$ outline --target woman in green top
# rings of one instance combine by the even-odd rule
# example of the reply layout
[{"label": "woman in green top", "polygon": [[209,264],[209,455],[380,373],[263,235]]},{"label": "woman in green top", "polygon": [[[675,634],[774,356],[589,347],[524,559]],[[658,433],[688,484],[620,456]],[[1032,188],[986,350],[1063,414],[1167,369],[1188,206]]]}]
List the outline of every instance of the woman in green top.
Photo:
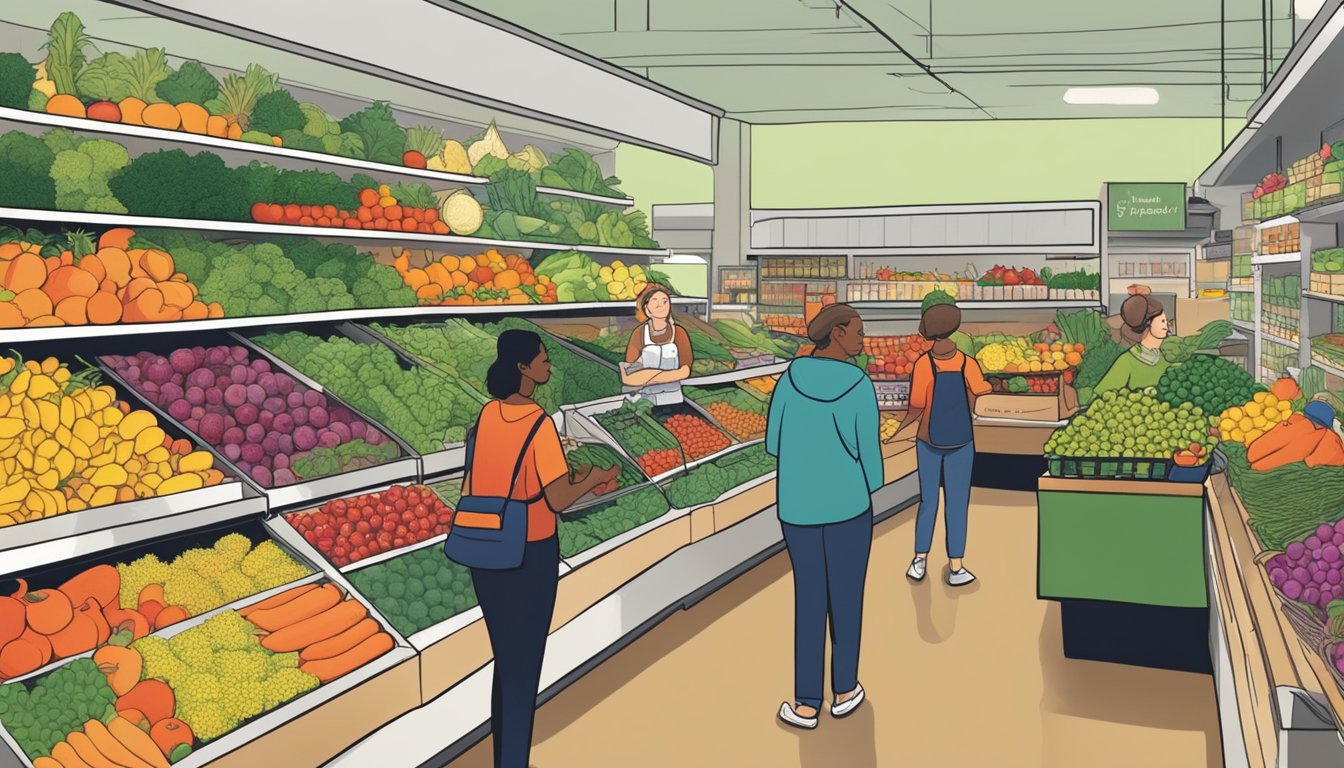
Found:
[{"label": "woman in green top", "polygon": [[1161,346],[1169,332],[1169,324],[1162,305],[1150,296],[1144,294],[1130,297],[1121,305],[1122,335],[1134,344],[1119,357],[1095,388],[1096,395],[1111,390],[1129,389],[1134,390],[1157,386],[1162,375],[1170,365],[1161,352]]}]

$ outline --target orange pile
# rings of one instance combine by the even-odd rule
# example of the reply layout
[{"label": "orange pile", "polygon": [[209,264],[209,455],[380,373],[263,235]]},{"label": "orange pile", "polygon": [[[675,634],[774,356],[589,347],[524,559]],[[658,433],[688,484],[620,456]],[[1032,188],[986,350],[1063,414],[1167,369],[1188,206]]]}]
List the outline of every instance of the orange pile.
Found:
[{"label": "orange pile", "polygon": [[556,303],[557,295],[549,277],[535,275],[530,262],[515,254],[504,255],[493,249],[474,256],[430,255],[430,263],[423,269],[410,266],[410,251],[405,249],[393,264],[405,283],[414,290],[422,305],[454,305]]},{"label": "orange pile", "polygon": [[904,379],[911,377],[914,364],[921,356],[932,348],[932,343],[917,334],[908,336],[891,336],[869,337],[864,340],[865,354],[871,357],[867,370],[871,377],[879,380]]},{"label": "orange pile", "polygon": [[683,463],[683,458],[681,452],[673,449],[657,449],[646,452],[638,458],[637,462],[649,477],[654,477],[681,467]]},{"label": "orange pile", "polygon": [[717,402],[709,405],[708,410],[711,415],[730,432],[739,439],[746,440],[754,439],[762,436],[766,430],[767,422],[764,416],[743,410],[725,402]]},{"label": "orange pile", "polygon": [[725,434],[700,417],[687,414],[677,414],[663,422],[663,426],[677,438],[688,460],[695,460],[711,455],[729,447],[732,443]]},{"label": "orange pile", "polygon": [[0,327],[43,327],[193,320],[223,317],[223,307],[217,303],[205,304],[198,299],[198,289],[183,273],[176,271],[172,256],[159,250],[129,248],[133,230],[119,228],[106,231],[99,240],[97,251],[77,259],[69,249],[58,256],[42,257],[39,245],[23,242],[11,242],[0,245]]}]

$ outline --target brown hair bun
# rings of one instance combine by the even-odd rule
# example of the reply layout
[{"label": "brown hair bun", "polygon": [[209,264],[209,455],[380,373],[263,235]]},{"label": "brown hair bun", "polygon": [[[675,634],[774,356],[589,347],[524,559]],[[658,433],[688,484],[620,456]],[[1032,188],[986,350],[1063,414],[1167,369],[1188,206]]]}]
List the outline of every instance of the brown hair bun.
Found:
[{"label": "brown hair bun", "polygon": [[961,318],[961,312],[955,304],[936,304],[929,307],[922,315],[918,329],[921,336],[929,340],[934,340],[948,338],[959,329]]},{"label": "brown hair bun", "polygon": [[1152,320],[1163,314],[1165,310],[1160,302],[1148,294],[1137,294],[1129,297],[1121,304],[1120,315],[1124,325],[1121,332],[1131,338],[1137,340],[1147,331]]},{"label": "brown hair bun", "polygon": [[807,334],[810,341],[822,348],[829,343],[831,335],[835,328],[847,325],[860,317],[859,313],[847,304],[838,303],[826,306],[819,312],[807,326]]}]

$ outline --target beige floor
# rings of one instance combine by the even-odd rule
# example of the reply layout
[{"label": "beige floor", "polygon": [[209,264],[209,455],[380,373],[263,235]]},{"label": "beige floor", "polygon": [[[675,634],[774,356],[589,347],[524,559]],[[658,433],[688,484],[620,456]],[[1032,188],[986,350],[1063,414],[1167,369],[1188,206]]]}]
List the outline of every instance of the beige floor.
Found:
[{"label": "beige floor", "polygon": [[[912,587],[903,576],[913,541],[912,510],[878,527],[868,582],[861,676],[869,702],[845,721],[823,718],[817,731],[804,733],[779,725],[773,715],[791,688],[791,587],[786,556],[777,556],[688,611],[678,613],[547,703],[539,712],[532,762],[536,768],[702,766],[741,768],[803,766],[1049,768],[1198,768],[1222,765],[1211,677],[1063,659],[1057,605],[1035,600],[1036,538],[1034,496],[977,490],[971,512],[969,565],[982,578],[978,585],[956,591],[933,579]],[[487,739],[454,763],[453,768],[490,766],[491,744]]]}]

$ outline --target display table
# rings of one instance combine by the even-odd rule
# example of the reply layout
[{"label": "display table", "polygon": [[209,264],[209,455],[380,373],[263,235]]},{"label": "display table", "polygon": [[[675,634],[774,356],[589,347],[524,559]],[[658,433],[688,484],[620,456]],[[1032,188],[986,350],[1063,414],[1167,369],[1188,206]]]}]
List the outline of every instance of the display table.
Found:
[{"label": "display table", "polygon": [[1204,673],[1211,673],[1208,640],[1208,598],[1205,574],[1205,509],[1203,484],[1059,478],[1044,476],[1038,481],[1038,597],[1060,601],[1066,657]]}]

